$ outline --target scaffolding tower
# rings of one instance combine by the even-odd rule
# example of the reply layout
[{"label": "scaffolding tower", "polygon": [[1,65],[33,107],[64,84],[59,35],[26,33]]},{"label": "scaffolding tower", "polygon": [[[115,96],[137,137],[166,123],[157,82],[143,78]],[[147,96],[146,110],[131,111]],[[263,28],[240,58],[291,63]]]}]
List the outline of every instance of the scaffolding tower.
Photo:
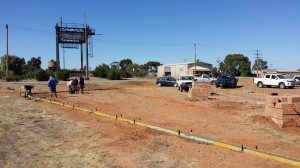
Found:
[{"label": "scaffolding tower", "polygon": [[55,27],[56,31],[56,72],[58,72],[61,70],[60,67],[60,55],[59,48],[67,48],[78,49],[80,44],[81,56],[81,69],[83,69],[83,44],[87,45],[86,46],[86,64],[85,69],[86,73],[86,77],[89,78],[89,70],[88,72],[89,63],[88,59],[89,53],[89,38],[95,35],[95,29],[89,27],[88,25],[84,24],[66,23],[62,23],[62,20],[59,24],[58,22]]}]

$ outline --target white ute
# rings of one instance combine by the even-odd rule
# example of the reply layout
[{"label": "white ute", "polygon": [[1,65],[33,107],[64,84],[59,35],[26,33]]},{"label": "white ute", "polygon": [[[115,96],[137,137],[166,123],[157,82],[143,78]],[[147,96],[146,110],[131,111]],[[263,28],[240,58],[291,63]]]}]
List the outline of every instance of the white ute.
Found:
[{"label": "white ute", "polygon": [[193,76],[191,75],[181,75],[177,80],[177,86],[180,86],[182,84],[180,83],[186,82],[184,83],[188,82],[192,82],[193,80]]},{"label": "white ute", "polygon": [[214,78],[210,76],[207,74],[203,74],[200,76],[194,76],[194,80],[195,79],[198,81],[196,82],[210,83],[211,85],[215,84],[216,78]]},{"label": "white ute", "polygon": [[265,86],[269,87],[274,86],[278,87],[282,89],[286,88],[291,88],[295,87],[296,83],[296,81],[292,79],[288,79],[282,75],[278,74],[267,74],[263,77],[265,78],[254,78],[253,81],[257,86],[261,88]]}]

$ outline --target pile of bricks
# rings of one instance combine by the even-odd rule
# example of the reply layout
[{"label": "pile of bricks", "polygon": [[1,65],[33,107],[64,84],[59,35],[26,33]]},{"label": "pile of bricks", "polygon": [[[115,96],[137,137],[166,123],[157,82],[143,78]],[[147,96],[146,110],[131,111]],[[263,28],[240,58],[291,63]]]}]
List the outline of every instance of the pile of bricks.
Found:
[{"label": "pile of bricks", "polygon": [[209,84],[211,83],[199,83],[193,82],[193,86],[192,87],[189,91],[188,93],[188,97],[192,99],[197,99],[206,98],[211,95],[211,94],[213,90],[211,85]]},{"label": "pile of bricks", "polygon": [[266,110],[267,116],[271,118],[280,128],[284,127],[299,126],[300,122],[300,96],[269,96],[269,94],[266,98]]}]

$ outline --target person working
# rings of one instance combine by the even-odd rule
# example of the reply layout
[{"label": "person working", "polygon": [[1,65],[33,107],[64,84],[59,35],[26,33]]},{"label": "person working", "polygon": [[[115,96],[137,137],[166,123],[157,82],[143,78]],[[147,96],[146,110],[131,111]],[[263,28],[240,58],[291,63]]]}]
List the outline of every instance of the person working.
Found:
[{"label": "person working", "polygon": [[83,94],[84,82],[84,78],[81,76],[80,75],[79,82],[80,90],[81,94]]},{"label": "person working", "polygon": [[48,81],[48,85],[51,97],[52,97],[53,92],[54,93],[56,98],[57,98],[56,87],[57,83],[58,85],[58,79],[57,81],[54,77],[50,76]]}]

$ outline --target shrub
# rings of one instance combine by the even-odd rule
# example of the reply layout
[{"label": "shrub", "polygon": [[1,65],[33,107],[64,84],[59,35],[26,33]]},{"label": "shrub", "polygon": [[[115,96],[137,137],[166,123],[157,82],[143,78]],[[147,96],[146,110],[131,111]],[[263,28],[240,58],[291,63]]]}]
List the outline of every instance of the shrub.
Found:
[{"label": "shrub", "polygon": [[14,81],[19,81],[23,79],[23,77],[21,76],[7,76],[9,77],[4,77],[4,78],[7,82]]},{"label": "shrub", "polygon": [[129,78],[133,76],[125,70],[121,70],[120,73],[121,77],[124,78]]},{"label": "shrub", "polygon": [[70,76],[69,71],[65,69],[61,70],[61,71],[57,73],[57,79],[67,81],[65,80],[69,80]]},{"label": "shrub", "polygon": [[92,73],[94,77],[106,78],[107,77],[110,70],[109,66],[105,64],[104,64],[97,66],[95,69]]},{"label": "shrub", "polygon": [[6,73],[4,71],[0,71],[0,78],[2,78],[6,76]]},{"label": "shrub", "polygon": [[36,75],[35,76],[36,80],[39,81],[47,81],[50,75],[51,74],[49,74],[44,70],[40,69],[42,70],[37,71]]},{"label": "shrub", "polygon": [[114,68],[110,69],[110,70],[107,75],[107,78],[113,80],[120,80],[121,78],[121,74],[119,70],[115,68]]}]

